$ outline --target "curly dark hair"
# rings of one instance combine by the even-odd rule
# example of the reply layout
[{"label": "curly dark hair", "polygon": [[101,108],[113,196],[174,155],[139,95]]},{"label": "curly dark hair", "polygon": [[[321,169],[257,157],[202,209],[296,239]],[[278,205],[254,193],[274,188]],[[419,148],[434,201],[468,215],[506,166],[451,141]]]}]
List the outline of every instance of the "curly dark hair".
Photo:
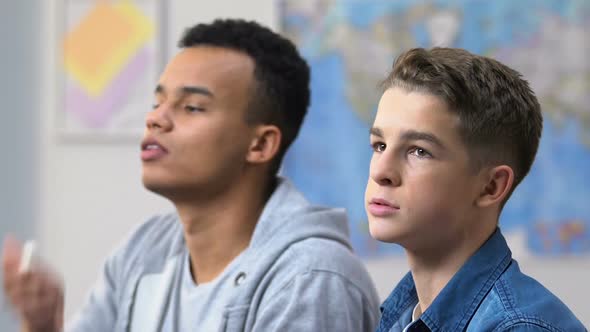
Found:
[{"label": "curly dark hair", "polygon": [[253,59],[255,65],[254,76],[256,82],[255,93],[251,96],[246,122],[253,124],[262,123],[275,125],[281,130],[282,138],[280,149],[271,166],[271,171],[273,175],[278,172],[281,162],[288,148],[297,136],[307,111],[310,101],[310,91],[309,87],[310,71],[308,64],[301,56],[292,42],[267,28],[255,22],[238,19],[218,19],[208,24],[198,24],[186,30],[178,45],[183,48],[205,45],[226,48],[241,52]]}]

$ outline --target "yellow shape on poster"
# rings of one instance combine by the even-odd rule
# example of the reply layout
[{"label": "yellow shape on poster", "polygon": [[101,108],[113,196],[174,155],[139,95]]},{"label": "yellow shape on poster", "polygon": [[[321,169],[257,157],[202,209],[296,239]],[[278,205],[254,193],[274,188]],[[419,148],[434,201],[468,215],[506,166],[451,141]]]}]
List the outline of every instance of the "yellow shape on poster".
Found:
[{"label": "yellow shape on poster", "polygon": [[80,85],[92,96],[99,96],[102,92],[114,78],[124,67],[132,56],[146,43],[152,38],[154,31],[153,23],[132,3],[127,1],[114,4],[109,4],[105,2],[99,2],[88,14],[66,37],[64,43],[64,58],[65,68]]}]

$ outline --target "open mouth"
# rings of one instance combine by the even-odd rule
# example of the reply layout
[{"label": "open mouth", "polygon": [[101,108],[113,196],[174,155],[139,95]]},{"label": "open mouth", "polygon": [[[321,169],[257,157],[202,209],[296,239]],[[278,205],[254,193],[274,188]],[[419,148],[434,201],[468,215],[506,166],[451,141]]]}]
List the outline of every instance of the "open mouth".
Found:
[{"label": "open mouth", "polygon": [[145,139],[141,145],[141,159],[144,161],[150,161],[159,159],[164,156],[168,153],[167,149],[154,139]]}]

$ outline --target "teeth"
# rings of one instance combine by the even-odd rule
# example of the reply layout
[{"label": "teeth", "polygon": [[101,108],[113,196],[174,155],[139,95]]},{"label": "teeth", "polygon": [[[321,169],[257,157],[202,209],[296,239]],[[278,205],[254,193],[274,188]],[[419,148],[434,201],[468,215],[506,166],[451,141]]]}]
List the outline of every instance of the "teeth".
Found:
[{"label": "teeth", "polygon": [[155,150],[159,149],[159,146],[157,145],[148,145],[147,147],[146,145],[146,150]]}]

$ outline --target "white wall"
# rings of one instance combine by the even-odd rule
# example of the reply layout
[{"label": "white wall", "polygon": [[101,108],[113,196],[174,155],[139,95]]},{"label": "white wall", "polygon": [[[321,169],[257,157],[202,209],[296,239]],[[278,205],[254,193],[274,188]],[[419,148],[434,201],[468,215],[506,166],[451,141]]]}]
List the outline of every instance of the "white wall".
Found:
[{"label": "white wall", "polygon": [[[171,206],[164,200],[143,190],[140,180],[140,163],[138,153],[138,142],[126,142],[119,144],[78,143],[58,141],[54,134],[50,115],[57,103],[54,83],[58,68],[55,53],[58,0],[45,1],[47,36],[45,48],[50,51],[45,54],[44,89],[43,129],[40,144],[43,151],[42,162],[41,218],[38,227],[38,235],[44,255],[63,275],[67,286],[66,311],[68,316],[81,304],[105,257],[132,227],[154,213],[171,210]],[[198,22],[209,21],[218,17],[238,17],[254,19],[275,29],[278,25],[278,14],[275,2],[271,0],[232,1],[228,0],[207,1],[171,0],[169,12],[169,54],[175,54],[175,44],[183,29]],[[590,308],[586,284],[590,277],[590,261],[581,259],[561,260],[539,260],[524,256],[521,262],[523,270],[535,276],[565,301],[586,324],[590,326]],[[405,259],[398,258],[367,262],[381,296],[386,296],[393,286],[406,271]],[[146,92],[146,98],[152,97]]]}]

